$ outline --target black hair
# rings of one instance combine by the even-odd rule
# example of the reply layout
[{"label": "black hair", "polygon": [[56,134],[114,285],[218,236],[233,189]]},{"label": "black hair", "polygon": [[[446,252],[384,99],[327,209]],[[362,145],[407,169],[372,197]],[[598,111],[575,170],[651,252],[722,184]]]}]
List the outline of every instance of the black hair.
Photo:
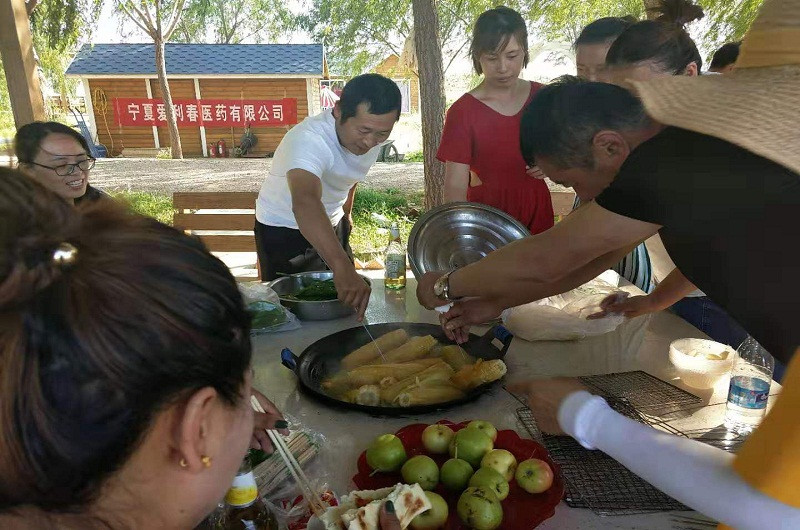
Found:
[{"label": "black hair", "polygon": [[526,24],[519,12],[504,6],[499,6],[482,13],[478,18],[473,29],[472,39],[469,52],[473,62],[473,66],[477,74],[483,74],[479,58],[485,53],[493,53],[506,47],[512,37],[516,38],[524,53],[523,62],[523,68],[529,63],[528,36]]},{"label": "black hair", "polygon": [[738,58],[740,50],[741,42],[730,42],[732,43],[727,43],[720,47],[713,55],[710,65],[710,69],[720,69],[735,63]]},{"label": "black hair", "polygon": [[83,148],[87,156],[91,156],[90,148],[85,138],[73,128],[61,123],[52,121],[47,122],[35,121],[19,128],[14,139],[14,149],[16,157],[21,164],[33,162],[39,151],[42,143],[47,136],[54,133],[68,135],[75,139]]},{"label": "black hair", "polygon": [[402,107],[402,97],[398,85],[390,79],[375,73],[369,73],[356,76],[346,83],[342,91],[341,96],[337,104],[340,110],[341,122],[343,123],[348,119],[356,115],[358,106],[366,102],[368,112],[375,115],[386,114],[393,111],[397,111],[397,120],[399,120]]},{"label": "black hair", "polygon": [[521,121],[520,144],[522,155],[528,165],[536,165],[536,156],[546,156],[562,168],[593,167],[591,148],[594,136],[601,130],[637,130],[645,127],[651,123],[640,101],[627,90],[618,86],[604,83],[585,81],[573,76],[562,76],[538,91],[524,112]]},{"label": "black hair", "polygon": [[636,18],[630,15],[623,17],[606,17],[596,20],[585,26],[574,43],[574,49],[581,45],[587,45],[613,42],[616,38],[632,25],[636,23]]},{"label": "black hair", "polygon": [[648,10],[659,14],[655,20],[647,20],[636,23],[620,34],[611,46],[606,57],[606,64],[612,66],[629,65],[649,61],[653,62],[661,69],[677,75],[683,73],[688,65],[694,62],[699,72],[702,67],[702,60],[696,45],[684,28],[687,23],[702,18],[704,14],[702,8],[686,0],[660,0],[659,5]]},{"label": "black hair", "polygon": [[[250,317],[230,270],[198,240],[150,218],[135,215],[115,201],[98,201],[76,208],[19,171],[0,167],[0,321],[0,384],[0,511],[29,505],[43,510],[80,512],[98,496],[105,482],[130,459],[162,409],[205,387],[215,388],[223,404],[233,407],[250,396],[241,396],[251,358]],[[73,251],[71,264],[55,261],[56,249]]]}]

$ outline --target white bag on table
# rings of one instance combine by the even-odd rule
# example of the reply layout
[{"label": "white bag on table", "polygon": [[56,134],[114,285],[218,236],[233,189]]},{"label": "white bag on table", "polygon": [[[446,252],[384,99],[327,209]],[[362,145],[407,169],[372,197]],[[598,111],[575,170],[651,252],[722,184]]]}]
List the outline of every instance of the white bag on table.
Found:
[{"label": "white bag on table", "polygon": [[578,340],[588,337],[602,335],[614,330],[626,320],[622,314],[611,314],[597,320],[587,320],[588,316],[601,311],[600,304],[607,296],[614,294],[625,297],[629,294],[596,277],[595,279],[569,292],[505,310],[501,316],[504,326],[516,336],[529,341],[561,341]]}]

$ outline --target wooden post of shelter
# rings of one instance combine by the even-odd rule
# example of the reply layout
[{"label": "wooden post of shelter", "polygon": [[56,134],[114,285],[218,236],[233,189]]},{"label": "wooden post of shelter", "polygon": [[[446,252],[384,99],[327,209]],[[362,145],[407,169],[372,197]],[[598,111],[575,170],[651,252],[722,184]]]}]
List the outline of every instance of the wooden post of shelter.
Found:
[{"label": "wooden post of shelter", "polygon": [[33,121],[45,119],[44,103],[40,87],[29,20],[24,0],[0,0],[0,51],[16,127],[18,128]]}]

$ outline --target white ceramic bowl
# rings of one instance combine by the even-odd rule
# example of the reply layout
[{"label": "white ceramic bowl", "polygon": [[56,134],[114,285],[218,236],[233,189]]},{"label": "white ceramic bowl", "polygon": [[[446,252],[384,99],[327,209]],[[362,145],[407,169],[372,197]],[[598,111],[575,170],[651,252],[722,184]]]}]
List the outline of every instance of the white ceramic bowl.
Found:
[{"label": "white ceramic bowl", "polygon": [[730,346],[709,340],[692,338],[686,338],[673,341],[670,346],[669,359],[676,368],[682,380],[691,387],[703,389],[713,387],[720,378],[730,372],[735,353],[734,349]]}]

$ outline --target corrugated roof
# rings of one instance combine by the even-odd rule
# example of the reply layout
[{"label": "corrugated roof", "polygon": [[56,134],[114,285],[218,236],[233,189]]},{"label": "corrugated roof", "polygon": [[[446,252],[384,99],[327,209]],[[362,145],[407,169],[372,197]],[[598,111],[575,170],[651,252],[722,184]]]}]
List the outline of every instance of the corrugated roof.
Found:
[{"label": "corrugated roof", "polygon": [[[323,49],[321,44],[191,44],[167,43],[166,48],[166,67],[168,75],[284,74],[322,75]],[[84,44],[66,71],[66,75],[156,75],[154,44]]]}]

